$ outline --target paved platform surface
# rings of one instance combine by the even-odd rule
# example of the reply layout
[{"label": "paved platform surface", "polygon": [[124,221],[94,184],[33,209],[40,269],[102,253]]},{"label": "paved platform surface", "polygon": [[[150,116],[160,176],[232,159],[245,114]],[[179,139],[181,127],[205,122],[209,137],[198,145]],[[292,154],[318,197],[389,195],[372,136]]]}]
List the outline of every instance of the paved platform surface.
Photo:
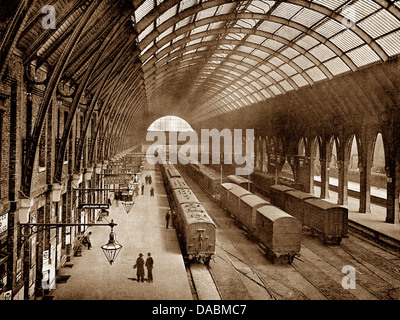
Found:
[{"label": "paved platform surface", "polygon": [[[66,283],[56,284],[56,289],[49,292],[49,296],[54,296],[53,300],[193,300],[175,229],[171,228],[166,229],[165,218],[166,211],[169,207],[165,190],[160,172],[147,163],[141,176],[144,183],[144,175],[151,174],[153,179],[152,184],[155,190],[155,196],[150,198],[150,185],[145,186],[144,195],[140,195],[136,198],[135,203],[128,215],[121,204],[117,205],[115,199],[109,211],[108,222],[112,219],[118,224],[114,229],[118,241],[123,247],[113,265],[109,264],[100,247],[108,241],[110,228],[106,227],[90,227],[92,234],[92,250],[82,249],[82,257],[73,257],[69,263],[74,266],[70,268],[64,268],[60,269],[60,275],[71,275]],[[144,254],[144,259],[150,251],[154,260],[153,283],[148,283],[146,270],[144,283],[136,281],[136,269],[132,269],[140,252]],[[107,223],[104,218],[102,223]]]}]

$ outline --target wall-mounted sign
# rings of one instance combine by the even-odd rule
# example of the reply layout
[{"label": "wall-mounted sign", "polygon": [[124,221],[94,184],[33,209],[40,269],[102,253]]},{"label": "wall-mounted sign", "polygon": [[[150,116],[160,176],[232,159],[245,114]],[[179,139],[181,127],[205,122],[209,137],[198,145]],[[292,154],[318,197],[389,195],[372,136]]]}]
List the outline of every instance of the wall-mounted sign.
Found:
[{"label": "wall-mounted sign", "polygon": [[0,215],[0,235],[8,230],[8,212],[6,213],[4,213]]}]

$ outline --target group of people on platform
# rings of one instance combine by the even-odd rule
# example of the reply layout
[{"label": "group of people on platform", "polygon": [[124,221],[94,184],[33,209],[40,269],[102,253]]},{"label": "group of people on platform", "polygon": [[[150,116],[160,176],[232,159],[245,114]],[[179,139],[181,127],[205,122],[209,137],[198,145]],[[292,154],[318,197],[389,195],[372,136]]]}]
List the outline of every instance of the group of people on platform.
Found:
[{"label": "group of people on platform", "polygon": [[144,267],[148,268],[147,269],[147,276],[148,282],[153,282],[153,276],[152,271],[154,263],[154,261],[152,257],[151,258],[151,254],[149,251],[146,261],[144,261],[143,254],[139,252],[139,257],[137,258],[136,263],[132,268],[137,269],[137,282],[144,282],[145,271]]}]

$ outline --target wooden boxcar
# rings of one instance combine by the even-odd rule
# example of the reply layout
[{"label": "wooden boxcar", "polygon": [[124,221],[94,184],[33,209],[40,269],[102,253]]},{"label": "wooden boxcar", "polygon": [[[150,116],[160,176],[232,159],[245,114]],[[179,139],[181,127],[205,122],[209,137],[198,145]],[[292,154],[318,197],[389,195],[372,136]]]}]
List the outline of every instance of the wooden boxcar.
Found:
[{"label": "wooden boxcar", "polygon": [[270,203],[284,210],[285,206],[285,202],[287,201],[287,197],[286,192],[289,191],[293,191],[294,189],[290,187],[282,185],[272,185],[270,189]]},{"label": "wooden boxcar", "polygon": [[304,218],[303,223],[311,228],[321,234],[323,241],[327,243],[329,242],[337,244],[340,244],[342,238],[348,236],[348,209],[342,206],[335,204],[329,202],[319,198],[313,198],[304,200]]},{"label": "wooden boxcar", "polygon": [[235,184],[232,184],[231,188],[228,193],[228,199],[225,206],[230,212],[232,214],[237,217],[240,215],[240,198],[246,195],[251,195],[252,193],[241,187]]},{"label": "wooden boxcar", "polygon": [[269,204],[268,202],[256,195],[252,194],[247,194],[239,199],[239,208],[237,217],[241,223],[245,226],[252,235],[255,233],[256,223],[256,210],[260,207]]},{"label": "wooden boxcar", "polygon": [[248,179],[241,176],[235,175],[228,175],[227,178],[229,181],[234,183],[251,192],[255,192],[254,191],[253,183]]},{"label": "wooden boxcar", "polygon": [[220,194],[220,202],[223,207],[228,208],[228,206],[227,204],[229,200],[229,192],[232,188],[235,185],[232,183],[223,183],[222,185],[221,183]]},{"label": "wooden boxcar", "polygon": [[284,256],[290,264],[293,261],[294,257],[299,254],[301,246],[302,225],[301,221],[293,217],[277,207],[270,205],[266,205],[257,209],[256,213],[256,237],[265,245],[268,250],[267,254],[270,260],[274,262],[276,257],[277,258]]},{"label": "wooden boxcar", "polygon": [[271,186],[276,184],[275,181],[275,175],[269,173],[256,171],[257,172],[252,173],[251,178],[254,188],[258,191],[264,195],[269,196]]},{"label": "wooden boxcar", "polygon": [[291,215],[302,221],[304,221],[304,200],[309,199],[316,198],[316,196],[301,191],[295,190],[288,190],[290,191],[286,191],[286,199],[283,210],[290,214]]}]

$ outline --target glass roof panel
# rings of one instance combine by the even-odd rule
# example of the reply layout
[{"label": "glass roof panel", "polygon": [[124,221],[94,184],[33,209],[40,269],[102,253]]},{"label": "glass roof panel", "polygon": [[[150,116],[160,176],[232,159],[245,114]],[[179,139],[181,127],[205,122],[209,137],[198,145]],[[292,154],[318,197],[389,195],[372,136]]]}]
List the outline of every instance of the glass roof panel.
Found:
[{"label": "glass roof panel", "polygon": [[154,30],[154,26],[155,25],[151,24],[144,30],[143,31],[143,32],[139,34],[138,39],[140,43],[148,34]]},{"label": "glass roof panel", "polygon": [[337,22],[336,20],[330,19],[326,19],[323,23],[319,24],[314,30],[323,36],[327,38],[329,38],[342,31],[347,27],[341,23]]},{"label": "glass roof panel", "polygon": [[335,10],[341,6],[346,2],[348,2],[348,0],[314,0],[313,2],[320,5],[324,6],[332,10]]},{"label": "glass roof panel", "polygon": [[363,46],[355,49],[347,53],[346,53],[353,61],[358,67],[360,67],[376,62],[380,60],[380,57],[376,54],[375,50],[374,52],[369,45],[365,45]]},{"label": "glass roof panel", "polygon": [[311,78],[314,82],[317,82],[323,80],[327,78],[325,74],[322,72],[320,68],[316,67],[306,70],[306,72]]},{"label": "glass roof panel", "polygon": [[351,30],[347,29],[332,38],[331,37],[331,41],[340,49],[345,52],[363,44],[364,42],[362,39]]},{"label": "glass roof panel", "polygon": [[361,28],[374,38],[376,38],[394,30],[400,28],[400,21],[394,16],[386,10],[380,10],[380,11],[365,19],[357,24]]},{"label": "glass roof panel", "polygon": [[344,61],[340,58],[338,57],[324,63],[324,64],[333,75],[336,75],[341,74],[346,72],[351,71],[351,70],[347,64],[343,62]]},{"label": "glass roof panel", "polygon": [[313,66],[314,66],[314,63],[307,58],[306,56],[301,55],[293,59],[293,63],[294,62],[300,67],[304,70]]},{"label": "glass roof panel", "polygon": [[301,31],[291,27],[287,26],[282,26],[280,29],[275,32],[275,34],[284,38],[290,41],[291,41],[301,34],[302,33]]},{"label": "glass roof panel", "polygon": [[308,35],[306,35],[298,39],[295,43],[306,50],[307,50],[315,46],[320,43],[319,41],[312,37]]},{"label": "glass roof panel", "polygon": [[226,14],[231,12],[235,6],[235,3],[227,3],[229,4],[224,4],[219,6],[216,12],[216,15],[221,15]]},{"label": "glass roof panel", "polygon": [[299,23],[306,26],[306,27],[310,27],[316,23],[324,18],[325,16],[324,14],[305,8],[304,8],[296,14],[291,20]]},{"label": "glass roof panel", "polygon": [[177,5],[175,5],[169,9],[165,12],[156,20],[157,26],[157,27],[159,26],[172,17],[175,16],[175,15],[177,11]]},{"label": "glass roof panel", "polygon": [[324,44],[320,44],[309,51],[311,54],[315,56],[318,60],[322,62],[330,59],[336,56],[336,54]]},{"label": "glass roof panel", "polygon": [[377,40],[377,42],[389,56],[392,56],[400,54],[400,30],[399,30],[381,38]]},{"label": "glass roof panel", "polygon": [[284,65],[280,66],[280,69],[289,76],[291,76],[297,73],[297,72],[293,67],[288,64],[282,64]]},{"label": "glass roof panel", "polygon": [[284,91],[289,91],[294,90],[293,86],[291,85],[290,84],[287,80],[284,80],[279,83],[283,88],[284,89],[286,90]]},{"label": "glass roof panel", "polygon": [[136,23],[137,23],[142,20],[142,18],[146,16],[154,7],[154,1],[152,0],[146,0],[141,6],[140,5],[136,11],[135,9],[135,17]]},{"label": "glass roof panel", "polygon": [[272,12],[272,15],[284,18],[289,20],[299,12],[302,8],[301,6],[291,4],[283,2]]},{"label": "glass roof panel", "polygon": [[176,29],[180,29],[180,28],[185,26],[190,23],[190,22],[192,18],[190,15],[189,17],[187,17],[179,21],[175,24],[176,28],[175,26]]},{"label": "glass roof panel", "polygon": [[197,17],[196,21],[214,16],[217,10],[217,7],[212,7],[210,8],[209,8],[199,12],[197,15]]},{"label": "glass roof panel", "polygon": [[308,85],[308,83],[304,77],[302,75],[298,74],[292,77],[292,80],[300,87],[302,87]]},{"label": "glass roof panel", "polygon": [[265,21],[261,23],[257,29],[266,32],[273,33],[283,26],[281,24],[269,21]]},{"label": "glass roof panel", "polygon": [[364,0],[360,1],[352,1],[350,5],[346,5],[343,10],[342,13],[343,16],[347,17],[353,21],[358,22],[362,19],[369,15],[370,15],[377,10],[378,10],[382,7],[381,6],[373,0]]},{"label": "glass roof panel", "polygon": [[184,1],[180,1],[179,10],[179,12],[183,12],[182,11],[191,7],[199,3],[199,0],[186,0]]},{"label": "glass roof panel", "polygon": [[255,13],[266,14],[275,3],[277,1],[251,1],[250,5],[247,7],[246,12],[251,12]]}]

